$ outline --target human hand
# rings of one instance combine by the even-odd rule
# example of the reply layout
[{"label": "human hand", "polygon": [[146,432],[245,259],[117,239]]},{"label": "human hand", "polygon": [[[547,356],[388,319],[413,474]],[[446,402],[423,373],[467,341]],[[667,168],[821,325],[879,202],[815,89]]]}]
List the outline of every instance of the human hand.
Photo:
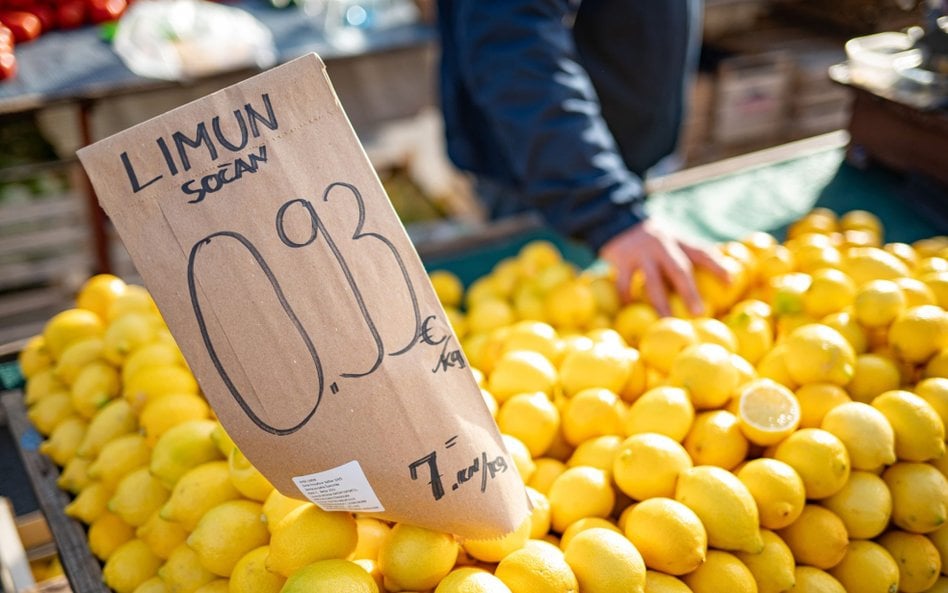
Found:
[{"label": "human hand", "polygon": [[641,271],[644,277],[645,291],[652,304],[662,316],[670,315],[670,309],[667,286],[673,288],[681,297],[689,311],[697,316],[705,309],[694,279],[695,266],[703,267],[722,280],[729,281],[729,275],[713,248],[683,239],[660,227],[656,221],[648,219],[626,230],[614,237],[601,248],[599,254],[601,258],[613,266],[616,273],[616,284],[623,299],[628,300],[630,296],[630,286],[635,271]]}]

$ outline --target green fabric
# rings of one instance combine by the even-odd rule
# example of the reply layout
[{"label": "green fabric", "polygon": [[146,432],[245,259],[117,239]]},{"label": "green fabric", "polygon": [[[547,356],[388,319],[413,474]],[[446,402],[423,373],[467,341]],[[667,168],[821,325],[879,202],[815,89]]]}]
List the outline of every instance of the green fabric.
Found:
[{"label": "green fabric", "polygon": [[0,389],[9,390],[20,388],[24,385],[24,379],[22,375],[17,362],[10,362],[8,363],[0,363]]}]

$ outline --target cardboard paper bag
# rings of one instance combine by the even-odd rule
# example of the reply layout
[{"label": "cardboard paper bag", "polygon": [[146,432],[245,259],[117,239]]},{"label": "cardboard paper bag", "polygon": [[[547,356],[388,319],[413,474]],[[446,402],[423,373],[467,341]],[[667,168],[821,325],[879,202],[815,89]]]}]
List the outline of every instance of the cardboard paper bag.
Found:
[{"label": "cardboard paper bag", "polygon": [[106,212],[110,216],[220,421],[249,460],[285,495],[309,499],[325,509],[363,512],[471,537],[491,537],[513,530],[528,516],[526,493],[424,270],[338,102],[319,57],[310,54],[81,149],[79,156]]}]

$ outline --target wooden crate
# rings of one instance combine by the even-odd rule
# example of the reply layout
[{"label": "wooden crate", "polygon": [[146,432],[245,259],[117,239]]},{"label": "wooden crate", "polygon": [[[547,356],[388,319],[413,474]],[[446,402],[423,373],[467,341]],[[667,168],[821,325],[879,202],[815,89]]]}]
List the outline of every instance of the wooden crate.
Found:
[{"label": "wooden crate", "polygon": [[758,54],[740,55],[723,60],[719,66],[716,86],[712,140],[721,146],[778,142],[782,139],[789,106],[789,92],[793,71],[791,57],[785,52],[778,51]]}]

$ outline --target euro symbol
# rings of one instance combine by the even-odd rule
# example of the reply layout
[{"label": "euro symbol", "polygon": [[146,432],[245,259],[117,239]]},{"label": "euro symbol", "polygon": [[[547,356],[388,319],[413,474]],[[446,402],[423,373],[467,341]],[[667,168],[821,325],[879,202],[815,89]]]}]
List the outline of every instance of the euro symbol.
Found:
[{"label": "euro symbol", "polygon": [[430,345],[439,345],[447,339],[447,335],[443,335],[440,339],[436,340],[430,335],[431,328],[429,326],[429,322],[436,319],[436,315],[429,315],[422,324],[421,335],[423,341]]}]

